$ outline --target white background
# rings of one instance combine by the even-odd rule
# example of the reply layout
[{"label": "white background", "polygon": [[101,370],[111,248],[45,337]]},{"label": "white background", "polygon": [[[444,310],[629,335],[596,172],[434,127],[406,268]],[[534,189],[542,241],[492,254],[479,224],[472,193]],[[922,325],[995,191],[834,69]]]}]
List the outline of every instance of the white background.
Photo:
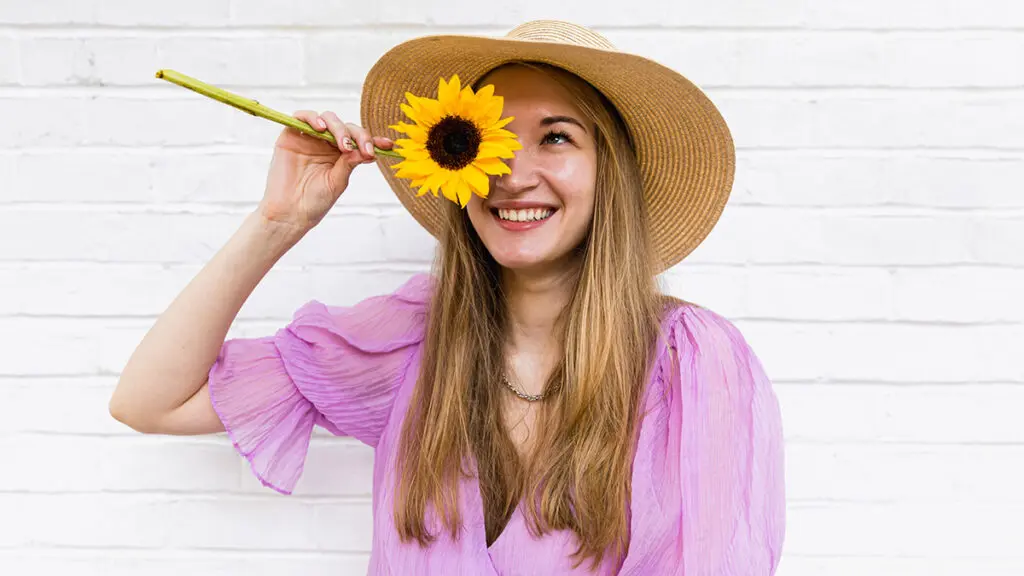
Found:
[{"label": "white background", "polygon": [[[526,18],[557,17],[595,26],[618,46],[672,65],[707,90],[729,121],[739,150],[735,190],[719,226],[691,258],[664,276],[671,291],[727,315],[744,331],[773,379],[782,405],[787,446],[788,530],[780,575],[1024,575],[1024,303],[1024,4],[1013,0],[719,0],[704,2],[378,2],[179,0],[173,2],[0,0],[0,573],[7,575],[344,575],[364,573],[370,540],[369,501],[371,453],[352,441],[317,435],[297,495],[285,498],[259,486],[223,436],[190,439],[140,436],[109,418],[106,403],[126,359],[156,316],[231,234],[261,196],[267,162],[278,127],[154,78],[158,68],[172,68],[251,97],[287,113],[300,108],[331,109],[357,120],[359,84],[376,57],[399,40],[435,32],[503,33]],[[433,244],[399,206],[374,167],[364,167],[330,217],[281,262],[247,303],[231,335],[270,334],[310,297],[341,305],[392,289],[429,265]]]}]

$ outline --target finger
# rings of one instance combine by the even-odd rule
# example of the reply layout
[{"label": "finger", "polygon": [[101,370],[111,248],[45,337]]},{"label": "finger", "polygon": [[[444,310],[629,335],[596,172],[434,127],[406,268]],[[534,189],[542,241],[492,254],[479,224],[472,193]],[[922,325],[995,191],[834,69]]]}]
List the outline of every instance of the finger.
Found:
[{"label": "finger", "polygon": [[320,115],[326,122],[328,128],[334,136],[337,142],[338,148],[344,153],[348,153],[356,150],[356,144],[346,125],[334,112],[327,111]]},{"label": "finger", "polygon": [[374,145],[382,149],[388,150],[392,149],[394,145],[394,141],[389,138],[383,137],[373,137]]},{"label": "finger", "polygon": [[317,112],[310,110],[299,110],[292,115],[294,117],[308,124],[318,131],[323,131],[327,129],[327,125]]},{"label": "finger", "polygon": [[345,126],[355,139],[359,150],[364,159],[369,160],[374,158],[373,143],[372,139],[368,131],[364,128],[356,124],[348,123]]}]

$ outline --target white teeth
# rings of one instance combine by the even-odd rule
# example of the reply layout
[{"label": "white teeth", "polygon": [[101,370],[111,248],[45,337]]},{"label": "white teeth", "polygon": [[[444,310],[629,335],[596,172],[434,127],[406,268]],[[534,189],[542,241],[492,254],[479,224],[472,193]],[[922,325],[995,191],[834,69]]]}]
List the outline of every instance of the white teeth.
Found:
[{"label": "white teeth", "polygon": [[503,209],[498,210],[498,214],[501,219],[510,221],[519,222],[542,220],[550,216],[552,211],[548,208],[538,208],[534,209],[515,210]]}]

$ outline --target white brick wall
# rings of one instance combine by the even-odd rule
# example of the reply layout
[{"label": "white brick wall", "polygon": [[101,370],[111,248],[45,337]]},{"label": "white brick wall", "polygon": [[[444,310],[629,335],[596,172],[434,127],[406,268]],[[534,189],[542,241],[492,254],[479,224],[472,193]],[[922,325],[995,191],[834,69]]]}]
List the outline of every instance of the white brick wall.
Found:
[{"label": "white brick wall", "polygon": [[[793,576],[1024,575],[1024,419],[1024,191],[1024,6],[1015,0],[941,1],[720,0],[713,2],[530,1],[491,6],[477,2],[180,0],[171,4],[125,0],[0,0],[0,573],[15,575],[331,575],[364,573],[369,542],[370,452],[352,441],[317,434],[298,494],[287,499],[259,486],[224,438],[141,437],[110,419],[105,407],[118,373],[149,324],[259,201],[276,127],[152,78],[158,68],[175,68],[284,110],[330,108],[357,119],[359,82],[378,54],[398,40],[436,31],[499,33],[526,19],[555,16],[595,26],[621,47],[663,60],[706,88],[731,123],[739,150],[736,188],[720,226],[690,260],[665,275],[668,288],[736,320],[775,379],[787,435],[788,535],[780,575]],[[246,305],[231,335],[267,334],[310,297],[344,305],[394,288],[431,258],[428,238],[399,207],[379,175],[363,169],[333,214],[276,267]]]}]

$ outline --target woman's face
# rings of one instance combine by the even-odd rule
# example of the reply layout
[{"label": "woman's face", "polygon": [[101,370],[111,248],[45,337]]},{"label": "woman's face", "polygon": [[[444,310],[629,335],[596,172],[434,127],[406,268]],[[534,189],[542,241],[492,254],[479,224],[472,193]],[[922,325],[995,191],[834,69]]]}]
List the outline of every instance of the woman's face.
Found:
[{"label": "woman's face", "polygon": [[572,260],[572,252],[585,238],[593,215],[596,177],[596,150],[592,124],[588,122],[565,88],[544,72],[522,67],[505,67],[492,72],[483,84],[494,84],[496,94],[504,97],[503,117],[514,116],[507,128],[517,135],[523,147],[507,162],[512,174],[491,178],[489,198],[472,197],[467,208],[472,225],[495,260],[503,267],[524,271],[540,271],[568,267]]}]

